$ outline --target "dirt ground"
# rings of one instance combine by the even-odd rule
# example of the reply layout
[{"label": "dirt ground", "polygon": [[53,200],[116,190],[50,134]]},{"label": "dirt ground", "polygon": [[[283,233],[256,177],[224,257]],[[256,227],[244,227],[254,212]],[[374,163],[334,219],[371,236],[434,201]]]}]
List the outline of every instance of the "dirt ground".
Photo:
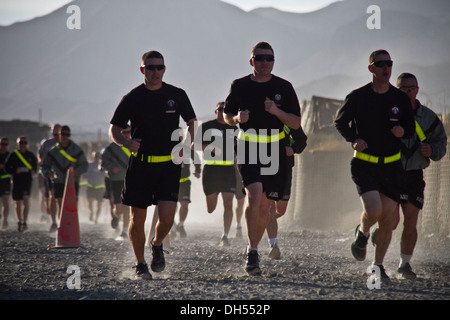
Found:
[{"label": "dirt ground", "polygon": [[[243,238],[233,238],[229,247],[220,247],[221,224],[186,222],[187,238],[173,237],[166,259],[166,269],[160,273],[153,273],[153,281],[134,280],[134,258],[128,239],[117,240],[117,233],[110,227],[107,215],[96,225],[84,218],[80,218],[81,247],[77,248],[48,249],[49,245],[55,245],[56,233],[48,233],[49,222],[41,222],[35,213],[28,224],[30,229],[22,233],[18,232],[14,217],[10,216],[10,228],[0,231],[0,300],[160,300],[191,301],[191,306],[200,301],[255,301],[268,304],[275,301],[328,300],[450,300],[450,238],[431,235],[421,235],[411,264],[419,277],[415,281],[399,279],[397,271],[400,231],[396,231],[384,264],[392,280],[390,284],[381,284],[381,289],[368,289],[366,270],[373,255],[373,247],[368,245],[368,259],[364,262],[358,262],[351,256],[350,245],[353,239],[353,229],[345,232],[310,230],[295,226],[280,226],[279,240],[282,256],[280,260],[272,260],[267,257],[268,247],[266,236],[260,244],[260,265],[263,272],[261,276],[248,276],[244,270],[243,250],[246,246],[245,233]],[[150,249],[146,248],[147,263],[151,261]],[[78,282],[75,276],[74,269],[79,270]],[[236,235],[233,223],[231,236]],[[75,283],[80,283],[80,289],[74,288]],[[173,312],[182,312],[176,308]]]}]

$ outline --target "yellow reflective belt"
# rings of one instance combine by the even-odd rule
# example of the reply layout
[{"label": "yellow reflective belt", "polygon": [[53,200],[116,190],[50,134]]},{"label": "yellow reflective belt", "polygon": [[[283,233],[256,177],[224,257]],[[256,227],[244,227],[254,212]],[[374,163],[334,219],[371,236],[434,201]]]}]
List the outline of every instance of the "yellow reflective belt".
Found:
[{"label": "yellow reflective belt", "polygon": [[394,155],[386,157],[381,157],[375,156],[368,154],[363,153],[355,150],[354,154],[354,158],[377,164],[381,162],[379,161],[382,160],[381,164],[382,163],[386,164],[391,163],[397,161],[401,159],[401,152],[398,153]]},{"label": "yellow reflective belt", "polygon": [[285,137],[285,133],[286,132],[282,131],[278,134],[272,135],[271,136],[261,135],[251,134],[240,131],[238,137],[241,140],[252,142],[261,143],[268,143],[275,142],[281,140]]},{"label": "yellow reflective belt", "polygon": [[214,160],[205,160],[205,164],[208,165],[216,165],[229,166],[234,164],[234,161],[230,161]]},{"label": "yellow reflective belt", "polygon": [[77,161],[77,160],[78,159],[74,158],[65,152],[65,150],[59,148],[59,143],[57,143],[57,147],[58,147],[60,153],[66,158],[70,161],[74,163],[78,162]]},{"label": "yellow reflective belt", "polygon": [[291,130],[288,126],[284,125],[283,130],[285,133],[289,135],[289,139],[290,145],[291,147],[295,142],[295,141],[290,134],[290,130]]},{"label": "yellow reflective belt", "polygon": [[188,177],[186,177],[181,179],[180,178],[179,182],[182,183],[187,181],[191,179]]},{"label": "yellow reflective belt", "polygon": [[415,121],[415,129],[418,136],[421,142],[427,139],[427,138],[422,129],[418,123],[419,122]]},{"label": "yellow reflective belt", "polygon": [[0,176],[0,180],[8,178],[10,178],[10,175],[9,174],[5,174]]},{"label": "yellow reflective belt", "polygon": [[148,156],[141,154],[140,159],[138,158],[138,154],[139,153],[135,152],[131,154],[138,159],[144,162],[152,163],[156,163],[165,162],[172,160],[172,156],[171,155],[161,156]]},{"label": "yellow reflective belt", "polygon": [[90,188],[98,189],[105,188],[105,185],[100,185],[94,186],[90,184],[88,184],[86,185]]},{"label": "yellow reflective belt", "polygon": [[15,150],[15,153],[25,166],[30,170],[32,170],[32,167],[22,155],[19,150]]},{"label": "yellow reflective belt", "polygon": [[130,157],[131,153],[127,148],[123,147],[121,147],[121,148],[125,154],[129,157]]}]

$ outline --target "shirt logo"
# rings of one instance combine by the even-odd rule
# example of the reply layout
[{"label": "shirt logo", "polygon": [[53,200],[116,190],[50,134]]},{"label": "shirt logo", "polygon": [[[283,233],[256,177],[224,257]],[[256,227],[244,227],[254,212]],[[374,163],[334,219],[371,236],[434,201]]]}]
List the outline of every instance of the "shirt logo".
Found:
[{"label": "shirt logo", "polygon": [[394,106],[393,106],[391,110],[391,113],[394,115],[398,115],[399,113],[400,112],[398,107]]},{"label": "shirt logo", "polygon": [[397,106],[393,106],[390,111],[389,118],[390,121],[397,122],[399,121],[400,113],[400,111],[398,107]]},{"label": "shirt logo", "polygon": [[282,102],[282,98],[281,94],[275,94],[274,99],[274,101],[277,107],[280,107]]},{"label": "shirt logo", "polygon": [[166,113],[174,113],[176,112],[175,108],[175,104],[176,104],[174,100],[173,99],[169,99],[166,104]]}]

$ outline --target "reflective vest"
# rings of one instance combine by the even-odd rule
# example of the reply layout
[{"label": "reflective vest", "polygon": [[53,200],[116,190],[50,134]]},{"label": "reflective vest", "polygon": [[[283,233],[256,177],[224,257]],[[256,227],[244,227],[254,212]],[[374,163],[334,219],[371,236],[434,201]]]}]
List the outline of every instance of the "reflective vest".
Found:
[{"label": "reflective vest", "polygon": [[60,153],[67,159],[72,162],[75,163],[77,162],[77,159],[69,155],[65,150],[61,149],[59,143],[56,143],[56,147],[58,148]]},{"label": "reflective vest", "polygon": [[422,129],[418,123],[419,122],[415,121],[415,129],[418,137],[421,142],[425,141],[427,138]]},{"label": "reflective vest", "polygon": [[121,147],[121,148],[125,154],[129,157],[130,157],[131,153],[132,152],[128,151],[130,150],[124,147]]},{"label": "reflective vest", "polygon": [[15,153],[17,156],[27,168],[31,171],[32,169],[32,167],[28,162],[22,155],[19,150],[15,150]]}]

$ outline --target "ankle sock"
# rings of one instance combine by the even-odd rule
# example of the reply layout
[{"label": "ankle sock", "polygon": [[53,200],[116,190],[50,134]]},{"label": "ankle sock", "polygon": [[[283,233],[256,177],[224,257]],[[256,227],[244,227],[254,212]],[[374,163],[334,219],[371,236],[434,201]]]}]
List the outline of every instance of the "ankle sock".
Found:
[{"label": "ankle sock", "polygon": [[412,257],[412,255],[409,255],[401,253],[400,257],[401,257],[400,259],[399,268],[404,266],[405,265],[407,264],[405,263],[409,263]]},{"label": "ankle sock", "polygon": [[268,240],[269,246],[271,247],[275,244],[277,243],[277,238],[271,238],[269,239]]}]

